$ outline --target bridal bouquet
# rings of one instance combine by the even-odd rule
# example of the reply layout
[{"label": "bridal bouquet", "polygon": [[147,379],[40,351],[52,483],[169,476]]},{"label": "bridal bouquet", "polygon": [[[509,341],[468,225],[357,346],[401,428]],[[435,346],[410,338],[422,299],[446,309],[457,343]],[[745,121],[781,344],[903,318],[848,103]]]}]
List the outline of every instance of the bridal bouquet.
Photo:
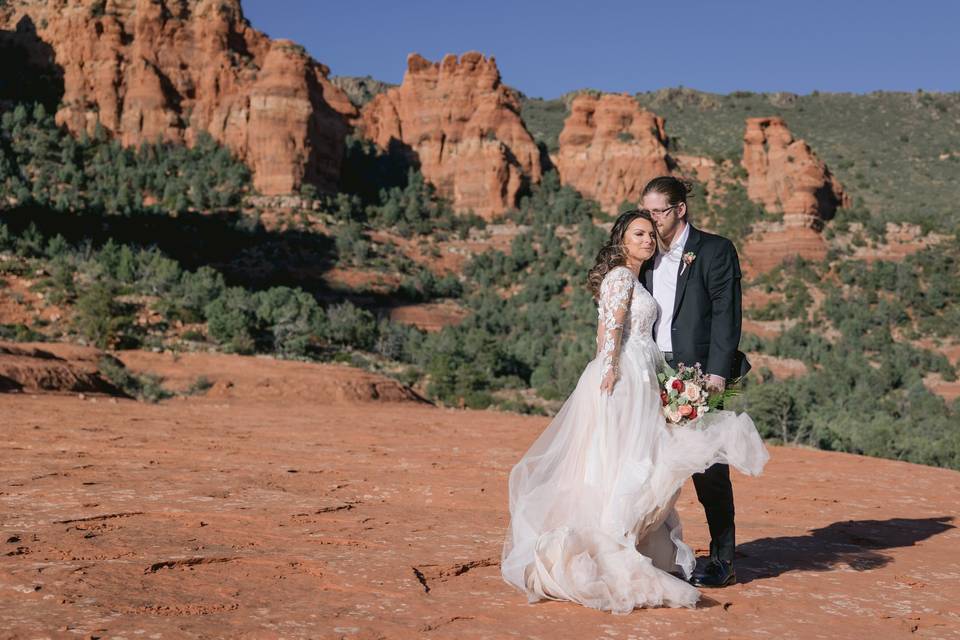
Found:
[{"label": "bridal bouquet", "polygon": [[738,395],[739,391],[731,384],[723,392],[707,392],[707,375],[703,373],[700,362],[691,367],[680,363],[676,371],[667,365],[662,372],[657,374],[660,385],[660,396],[664,414],[668,422],[674,425],[682,426],[691,422],[711,411],[719,408],[724,401]]}]

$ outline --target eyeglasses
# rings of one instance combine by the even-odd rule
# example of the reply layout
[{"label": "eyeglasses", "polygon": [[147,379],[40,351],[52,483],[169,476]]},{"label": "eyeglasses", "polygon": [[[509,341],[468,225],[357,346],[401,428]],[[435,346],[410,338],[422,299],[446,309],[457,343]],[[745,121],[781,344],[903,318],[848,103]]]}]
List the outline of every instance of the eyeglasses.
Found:
[{"label": "eyeglasses", "polygon": [[678,206],[679,203],[661,210],[653,209],[647,209],[649,214],[655,217],[660,217],[666,215],[670,211]]}]

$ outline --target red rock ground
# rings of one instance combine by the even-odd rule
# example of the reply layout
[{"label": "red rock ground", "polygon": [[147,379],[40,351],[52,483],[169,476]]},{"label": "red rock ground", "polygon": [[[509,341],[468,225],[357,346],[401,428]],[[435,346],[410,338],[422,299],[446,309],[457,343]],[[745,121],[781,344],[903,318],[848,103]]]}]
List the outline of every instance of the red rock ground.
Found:
[{"label": "red rock ground", "polygon": [[[736,478],[740,585],[707,594],[698,610],[640,610],[618,617],[558,601],[531,605],[501,580],[497,566],[507,517],[507,472],[548,421],[502,413],[444,410],[413,401],[374,402],[328,391],[354,379],[353,369],[239,357],[138,354],[126,364],[163,373],[179,384],[203,374],[228,391],[152,405],[101,396],[0,394],[0,414],[5,444],[0,454],[0,638],[509,638],[960,638],[960,534],[951,521],[960,503],[960,473],[899,462],[793,448],[772,448],[772,460],[761,479]],[[679,503],[688,539],[701,553],[709,542],[702,513],[688,485]]]}]

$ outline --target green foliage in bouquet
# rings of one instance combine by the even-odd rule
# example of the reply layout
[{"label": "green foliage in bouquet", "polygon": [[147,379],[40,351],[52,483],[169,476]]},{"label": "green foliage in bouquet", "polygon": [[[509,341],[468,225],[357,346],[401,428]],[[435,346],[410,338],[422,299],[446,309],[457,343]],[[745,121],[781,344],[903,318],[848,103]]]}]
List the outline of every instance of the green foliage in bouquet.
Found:
[{"label": "green foliage in bouquet", "polygon": [[738,381],[734,381],[722,391],[708,391],[707,376],[703,373],[699,363],[689,367],[681,363],[677,370],[665,363],[657,375],[660,386],[660,397],[664,413],[669,421],[675,424],[693,420],[710,411],[714,411],[724,408],[724,403],[740,394],[736,385]]}]

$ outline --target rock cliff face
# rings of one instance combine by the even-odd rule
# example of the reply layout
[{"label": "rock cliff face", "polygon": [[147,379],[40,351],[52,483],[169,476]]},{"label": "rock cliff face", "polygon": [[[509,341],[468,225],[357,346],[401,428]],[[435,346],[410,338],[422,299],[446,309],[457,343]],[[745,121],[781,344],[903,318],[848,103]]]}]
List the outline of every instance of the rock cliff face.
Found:
[{"label": "rock cliff face", "polygon": [[574,99],[559,139],[559,150],[555,160],[562,182],[575,188],[586,196],[597,200],[607,213],[615,213],[623,201],[637,202],[647,181],[670,172],[663,119],[641,108],[635,99],[626,95],[606,94],[598,97],[584,93]]},{"label": "rock cliff face", "polygon": [[784,225],[788,227],[807,227],[819,229],[824,221],[832,218],[837,208],[850,206],[850,198],[826,166],[803,140],[795,140],[783,119],[778,117],[747,118],[742,163],[748,174],[747,186],[748,196],[753,200],[762,204],[768,211],[784,213]]},{"label": "rock cliff face", "polygon": [[420,167],[425,178],[435,186],[440,194],[450,199],[457,210],[471,210],[489,219],[512,207],[523,184],[539,182],[541,174],[539,149],[521,120],[519,100],[509,88],[503,85],[494,59],[472,51],[461,56],[448,55],[440,63],[433,63],[416,54],[411,54],[402,84],[376,96],[363,108],[358,129],[383,149],[403,154]]},{"label": "rock cliff face", "polygon": [[826,259],[828,247],[820,233],[824,222],[833,218],[838,207],[850,207],[850,198],[826,166],[803,140],[795,140],[783,119],[778,117],[747,118],[742,163],[748,174],[747,195],[770,211],[783,213],[783,223],[765,223],[756,226],[744,249],[746,273],[753,275],[777,267],[786,257],[799,256],[809,260],[820,261]]},{"label": "rock cliff face", "polygon": [[356,113],[346,96],[328,80],[328,69],[310,58],[300,46],[286,40],[273,41],[251,27],[244,17],[238,0],[22,0],[0,12],[0,29],[36,30],[38,42],[51,48],[63,78],[62,106],[56,114],[57,121],[75,132],[92,131],[98,122],[127,146],[157,139],[190,144],[204,131],[229,147],[253,169],[255,187],[266,194],[288,193],[308,181],[323,190],[334,189],[338,180],[347,119]]},{"label": "rock cliff face", "polygon": [[788,226],[782,223],[759,223],[754,225],[753,231],[746,239],[743,246],[742,265],[744,276],[748,279],[774,269],[787,259],[795,257],[800,257],[813,262],[826,262],[829,247],[820,232],[808,226]]}]

